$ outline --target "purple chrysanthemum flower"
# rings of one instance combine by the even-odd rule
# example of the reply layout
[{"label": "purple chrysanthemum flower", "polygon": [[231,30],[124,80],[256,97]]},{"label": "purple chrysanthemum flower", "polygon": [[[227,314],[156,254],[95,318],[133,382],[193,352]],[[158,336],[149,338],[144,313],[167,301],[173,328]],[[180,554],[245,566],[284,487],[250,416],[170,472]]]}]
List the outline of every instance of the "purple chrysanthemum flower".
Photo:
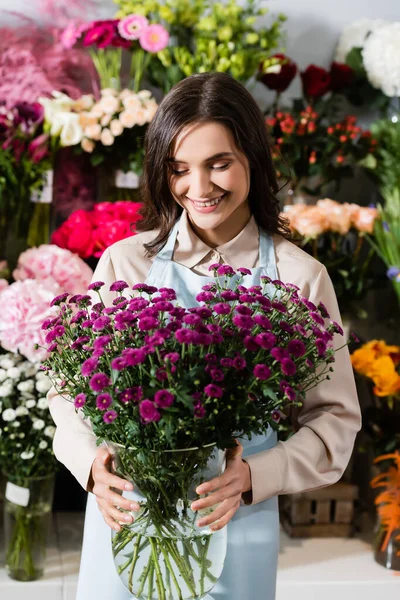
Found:
[{"label": "purple chrysanthemum flower", "polygon": [[217,290],[217,286],[215,282],[213,282],[208,284],[207,284],[201,287],[203,288],[200,288],[204,291],[209,292],[216,292]]},{"label": "purple chrysanthemum flower", "polygon": [[265,312],[268,312],[272,310],[272,303],[269,298],[268,298],[264,296],[257,296],[256,300],[262,307]]},{"label": "purple chrysanthemum flower", "polygon": [[254,303],[256,302],[256,298],[252,295],[248,293],[243,293],[239,295],[239,302],[244,303]]},{"label": "purple chrysanthemum flower", "polygon": [[321,316],[321,315],[316,312],[312,311],[308,314],[310,314],[311,319],[315,322],[320,325],[324,325],[324,320]]},{"label": "purple chrysanthemum flower", "polygon": [[99,410],[106,410],[110,407],[112,403],[112,399],[110,394],[106,393],[102,393],[97,396],[96,401],[96,405]]},{"label": "purple chrysanthemum flower", "polygon": [[165,408],[169,407],[174,403],[175,397],[169,390],[159,390],[155,393],[154,397],[154,401],[156,405],[160,408]]},{"label": "purple chrysanthemum flower", "polygon": [[170,315],[178,320],[182,319],[186,313],[186,311],[184,308],[180,307],[175,307],[170,313]]},{"label": "purple chrysanthemum flower", "polygon": [[285,305],[282,303],[278,301],[273,301],[272,304],[272,308],[284,314],[287,313],[287,309]]},{"label": "purple chrysanthemum flower", "polygon": [[276,347],[271,349],[270,353],[272,357],[276,360],[280,362],[285,359],[289,357],[289,353],[287,349],[279,347]]},{"label": "purple chrysanthemum flower", "polygon": [[344,333],[342,327],[336,322],[335,321],[331,321],[331,324],[333,327],[334,332],[339,334],[343,336]]},{"label": "purple chrysanthemum flower", "polygon": [[143,398],[143,388],[140,386],[135,386],[131,388],[127,388],[120,393],[119,396],[120,401],[124,403],[127,403],[131,401],[138,402]]},{"label": "purple chrysanthemum flower", "polygon": [[207,331],[208,331],[212,333],[220,333],[222,330],[221,326],[220,326],[215,323],[214,323],[207,324]]},{"label": "purple chrysanthemum flower", "polygon": [[55,342],[53,342],[49,347],[48,345],[47,352],[51,353],[57,350],[58,348],[58,344]]},{"label": "purple chrysanthemum flower", "polygon": [[295,331],[304,337],[306,337],[307,336],[307,332],[303,325],[299,324],[297,324],[293,326],[294,331]]},{"label": "purple chrysanthemum flower", "polygon": [[199,307],[201,308],[195,308],[194,310],[195,314],[196,314],[202,318],[203,320],[211,317],[213,313],[212,312],[209,308],[203,307]]},{"label": "purple chrysanthemum flower", "polygon": [[111,383],[109,377],[104,373],[100,372],[95,374],[91,377],[89,384],[92,390],[96,392],[100,392]]},{"label": "purple chrysanthemum flower", "polygon": [[157,301],[156,307],[159,312],[169,312],[174,309],[174,305],[170,302],[167,301],[163,299],[158,302]]},{"label": "purple chrysanthemum flower", "polygon": [[233,359],[233,363],[232,366],[237,370],[241,370],[245,369],[246,365],[246,361],[243,357],[239,356],[237,356]]},{"label": "purple chrysanthemum flower", "polygon": [[305,363],[308,368],[312,368],[313,367],[313,363],[308,357],[305,361]]},{"label": "purple chrysanthemum flower", "polygon": [[221,387],[214,384],[208,384],[204,389],[205,394],[211,398],[221,398],[223,394],[223,390]]},{"label": "purple chrysanthemum flower", "polygon": [[294,389],[290,386],[288,384],[285,388],[285,394],[287,398],[291,401],[294,401],[296,398],[296,393]]},{"label": "purple chrysanthemum flower", "polygon": [[237,293],[230,290],[223,290],[220,295],[223,300],[228,301],[234,301],[238,299],[238,295]]},{"label": "purple chrysanthemum flower", "polygon": [[261,277],[260,275],[260,280],[265,283],[269,283],[271,282],[271,278],[269,276],[263,275]]},{"label": "purple chrysanthemum flower", "polygon": [[279,384],[280,390],[284,392],[287,387],[291,385],[285,380],[281,380]]},{"label": "purple chrysanthemum flower", "polygon": [[110,285],[109,290],[113,292],[120,292],[124,290],[125,289],[129,288],[129,286],[125,281],[121,280],[117,280]]},{"label": "purple chrysanthemum flower", "polygon": [[217,357],[215,354],[207,353],[204,358],[205,358],[205,361],[210,364],[216,364],[217,362]]},{"label": "purple chrysanthemum flower", "polygon": [[359,339],[354,332],[351,332],[350,335],[351,339],[355,342],[358,343],[360,340]]},{"label": "purple chrysanthemum flower", "polygon": [[112,304],[120,309],[127,307],[130,301],[126,298],[122,296],[118,296],[113,300]]},{"label": "purple chrysanthemum flower", "polygon": [[111,364],[111,368],[114,370],[120,371],[127,367],[127,365],[125,359],[121,356],[113,359],[112,358]]},{"label": "purple chrysanthemum flower", "polygon": [[241,315],[249,316],[253,314],[253,312],[251,308],[247,306],[241,305],[239,305],[234,308],[235,312]]},{"label": "purple chrysanthemum flower", "polygon": [[67,301],[65,300],[69,297],[69,293],[67,292],[61,293],[63,294],[58,295],[54,298],[52,300],[50,303],[50,305],[51,307],[60,305],[61,303]]},{"label": "purple chrysanthemum flower", "polygon": [[109,410],[111,411],[107,411],[103,416],[103,421],[108,424],[110,424],[118,417],[118,413],[114,410]]},{"label": "purple chrysanthemum flower", "polygon": [[219,362],[220,362],[220,365],[226,368],[230,368],[233,367],[233,361],[231,358],[227,357],[225,358],[221,358]]},{"label": "purple chrysanthemum flower", "polygon": [[213,336],[210,334],[206,332],[200,332],[197,331],[193,332],[193,344],[205,346],[211,345],[213,341]]},{"label": "purple chrysanthemum flower", "polygon": [[176,352],[173,352],[166,354],[164,358],[166,359],[165,360],[173,364],[179,361],[180,359],[180,354]]},{"label": "purple chrysanthemum flower", "polygon": [[145,422],[156,422],[160,420],[161,416],[156,406],[151,400],[145,399],[140,403],[139,408],[140,415]]},{"label": "purple chrysanthemum flower", "polygon": [[183,322],[188,325],[193,326],[199,325],[202,324],[202,320],[200,317],[200,316],[193,314],[188,314],[183,317]]},{"label": "purple chrysanthemum flower", "polygon": [[95,339],[93,343],[94,349],[104,348],[106,346],[110,343],[111,343],[112,339],[111,335],[106,334]]},{"label": "purple chrysanthemum flower", "polygon": [[78,393],[74,400],[74,404],[75,408],[79,409],[80,408],[85,404],[86,400],[86,394],[82,393]]},{"label": "purple chrysanthemum flower", "polygon": [[304,343],[300,340],[294,339],[295,340],[291,340],[288,344],[288,349],[289,353],[296,357],[300,357],[304,355],[306,351],[306,347]]},{"label": "purple chrysanthemum flower", "polygon": [[206,413],[206,411],[204,407],[201,402],[197,402],[194,406],[194,417],[200,419],[205,417]]},{"label": "purple chrysanthemum flower", "polygon": [[50,329],[53,325],[53,319],[50,319],[48,318],[42,323],[41,328],[42,330],[46,330]]},{"label": "purple chrysanthemum flower", "polygon": [[93,357],[86,359],[83,363],[81,367],[81,374],[85,377],[87,377],[91,375],[97,367],[98,363],[98,359],[96,358]]},{"label": "purple chrysanthemum flower", "polygon": [[222,371],[222,370],[214,368],[215,369],[210,369],[210,375],[213,380],[213,381],[220,382],[224,380],[224,374]]},{"label": "purple chrysanthemum flower", "polygon": [[155,375],[157,380],[160,381],[167,381],[168,379],[168,374],[165,368],[166,367],[161,367],[157,369]]},{"label": "purple chrysanthemum flower", "polygon": [[226,276],[230,277],[235,275],[235,271],[231,266],[227,265],[220,265],[217,270],[217,275],[220,276]]},{"label": "purple chrysanthemum flower", "polygon": [[111,320],[108,316],[104,315],[99,317],[94,320],[93,325],[93,330],[96,331],[100,331],[109,327],[111,322]]},{"label": "purple chrysanthemum flower", "polygon": [[101,289],[105,284],[105,283],[101,281],[97,281],[92,283],[88,286],[88,290],[92,290],[97,291]]},{"label": "purple chrysanthemum flower", "polygon": [[258,314],[253,317],[255,323],[264,329],[268,330],[272,329],[272,324],[270,320],[264,315]]},{"label": "purple chrysanthemum flower", "polygon": [[134,298],[129,301],[129,310],[134,311],[140,311],[149,306],[150,302],[146,299],[141,297],[136,297],[138,298]]},{"label": "purple chrysanthemum flower", "polygon": [[203,291],[198,294],[197,293],[196,300],[199,302],[207,302],[211,301],[214,297],[214,294],[211,292]]},{"label": "purple chrysanthemum flower", "polygon": [[273,333],[269,332],[265,332],[258,334],[254,337],[257,343],[260,347],[264,349],[269,350],[273,348],[277,340],[276,336]]},{"label": "purple chrysanthemum flower", "polygon": [[171,332],[175,332],[182,328],[182,322],[178,320],[174,320],[167,323],[166,328],[167,329]]},{"label": "purple chrysanthemum flower", "polygon": [[295,374],[297,370],[295,364],[292,359],[288,358],[284,358],[281,362],[281,366],[282,372],[286,375],[291,376]]},{"label": "purple chrysanthemum flower", "polygon": [[214,312],[219,315],[226,315],[230,313],[231,312],[231,308],[229,304],[225,303],[216,303],[213,308]]},{"label": "purple chrysanthemum flower", "polygon": [[302,304],[312,311],[316,311],[317,309],[317,308],[313,302],[312,302],[308,299],[304,297],[303,296],[300,300]]},{"label": "purple chrysanthemum flower", "polygon": [[93,320],[89,319],[82,321],[81,326],[83,328],[88,328],[86,329],[92,328],[93,322]]},{"label": "purple chrysanthemum flower", "polygon": [[246,268],[241,267],[236,270],[243,275],[251,275],[251,270],[250,270]]},{"label": "purple chrysanthemum flower", "polygon": [[279,326],[281,330],[291,335],[293,332],[293,328],[290,324],[285,321],[281,320],[279,323]]},{"label": "purple chrysanthemum flower", "polygon": [[79,296],[76,300],[76,304],[80,306],[90,306],[92,305],[92,301],[90,296],[88,295],[79,295]]},{"label": "purple chrysanthemum flower", "polygon": [[139,364],[143,364],[146,359],[146,354],[143,348],[128,348],[123,350],[122,355],[126,362],[127,366],[135,366]]},{"label": "purple chrysanthemum flower", "polygon": [[192,330],[184,329],[180,329],[175,332],[175,337],[179,343],[184,344],[189,344],[193,342],[194,337],[194,333]]},{"label": "purple chrysanthemum flower", "polygon": [[271,374],[271,370],[267,365],[263,364],[256,364],[253,369],[253,373],[256,378],[260,380],[265,380],[270,378]]},{"label": "purple chrysanthemum flower", "polygon": [[324,356],[325,353],[327,349],[327,347],[326,342],[322,339],[320,338],[315,341],[315,345],[319,356]]},{"label": "purple chrysanthemum flower", "polygon": [[257,395],[252,392],[248,392],[247,397],[250,402],[254,402],[257,401]]},{"label": "purple chrysanthemum flower", "polygon": [[169,301],[174,300],[176,300],[176,293],[174,289],[165,287],[159,289],[159,292],[164,299]]},{"label": "purple chrysanthemum flower", "polygon": [[153,317],[144,317],[139,320],[138,325],[139,330],[144,331],[148,331],[156,329],[159,325],[159,321]]},{"label": "purple chrysanthemum flower", "polygon": [[279,410],[273,410],[271,413],[271,417],[274,422],[279,423],[281,418],[281,414]]},{"label": "purple chrysanthemum flower", "polygon": [[81,294],[76,294],[72,296],[68,301],[69,304],[76,304],[79,299],[81,296]]},{"label": "purple chrysanthemum flower", "polygon": [[212,263],[208,269],[210,271],[214,271],[220,268],[218,267],[221,267],[221,264],[219,263],[213,263],[213,265]]},{"label": "purple chrysanthemum flower", "polygon": [[245,347],[248,351],[255,351],[259,350],[259,346],[256,340],[256,338],[250,335],[246,335],[244,338],[243,343]]},{"label": "purple chrysanthemum flower", "polygon": [[254,322],[252,318],[253,317],[238,314],[234,316],[232,320],[235,325],[240,329],[246,329],[246,330],[250,329],[254,326]]},{"label": "purple chrysanthemum flower", "polygon": [[318,308],[321,314],[324,318],[330,318],[329,312],[328,311],[325,305],[321,302],[318,304]]},{"label": "purple chrysanthemum flower", "polygon": [[85,344],[90,341],[90,337],[88,336],[80,336],[71,344],[71,348],[73,349],[77,349],[81,347]]}]

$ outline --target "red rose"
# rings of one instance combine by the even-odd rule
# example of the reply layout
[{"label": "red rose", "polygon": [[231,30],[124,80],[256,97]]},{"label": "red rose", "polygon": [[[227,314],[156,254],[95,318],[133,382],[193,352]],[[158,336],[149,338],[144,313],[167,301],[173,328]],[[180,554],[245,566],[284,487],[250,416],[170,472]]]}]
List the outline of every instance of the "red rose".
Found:
[{"label": "red rose", "polygon": [[342,63],[332,62],[330,71],[331,81],[331,90],[335,92],[339,92],[351,83],[354,77],[354,72],[352,68],[347,65]]},{"label": "red rose", "polygon": [[281,63],[281,67],[280,71],[276,73],[272,72],[263,73],[263,64],[260,65],[260,71],[259,80],[267,87],[280,93],[286,90],[297,73],[297,65],[288,57],[281,53],[277,53],[271,57],[280,59]]},{"label": "red rose", "polygon": [[131,223],[127,221],[114,219],[115,220],[104,223],[94,230],[93,234],[94,248],[94,256],[99,257],[103,254],[104,250],[116,242],[131,236],[135,233],[131,228]]},{"label": "red rose", "polygon": [[139,214],[142,207],[142,203],[130,201],[118,201],[114,203],[115,211],[115,218],[120,219],[127,220],[135,223],[143,217]]},{"label": "red rose", "polygon": [[304,96],[308,98],[318,98],[324,95],[330,90],[331,78],[330,73],[326,70],[315,65],[309,65],[301,75]]},{"label": "red rose", "polygon": [[78,210],[71,214],[69,218],[52,234],[51,241],[58,246],[69,250],[77,254],[82,258],[87,258],[93,255],[94,249],[92,235],[93,234],[91,218],[88,212],[83,210]]}]

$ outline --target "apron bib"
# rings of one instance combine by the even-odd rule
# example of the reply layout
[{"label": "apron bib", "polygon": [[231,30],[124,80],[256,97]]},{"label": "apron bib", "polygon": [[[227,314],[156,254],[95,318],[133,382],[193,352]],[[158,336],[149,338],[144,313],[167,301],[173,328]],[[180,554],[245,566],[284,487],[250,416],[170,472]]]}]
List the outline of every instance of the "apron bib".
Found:
[{"label": "apron bib", "polygon": [[[277,496],[253,506],[242,505],[228,525],[228,540],[226,557],[221,577],[205,600],[275,600],[276,577],[279,547],[279,517]],[[77,595],[76,600],[130,600],[134,598],[120,581],[114,566],[111,548],[111,531],[104,521],[93,494],[89,493],[86,511],[83,543]],[[179,220],[173,228],[165,246],[156,256],[145,283],[158,287],[169,287],[175,289],[179,304],[186,308],[196,306],[197,302],[195,298],[203,285],[213,282],[215,278],[195,274],[188,268],[172,261],[179,225]],[[260,284],[260,275],[267,275],[273,280],[278,278],[272,237],[260,230],[259,255],[259,267],[252,268],[252,274],[244,276],[242,284],[248,287]],[[277,442],[276,432],[269,428],[264,435],[253,436],[251,440],[240,439],[244,449],[243,457],[265,450],[273,448]]]}]

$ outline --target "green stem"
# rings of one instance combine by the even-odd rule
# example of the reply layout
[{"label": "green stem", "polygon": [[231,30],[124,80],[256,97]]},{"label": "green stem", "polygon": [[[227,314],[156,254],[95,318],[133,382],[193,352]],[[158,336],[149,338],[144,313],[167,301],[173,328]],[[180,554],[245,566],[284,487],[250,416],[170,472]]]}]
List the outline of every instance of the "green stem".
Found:
[{"label": "green stem", "polygon": [[156,577],[156,584],[158,592],[158,600],[165,600],[165,588],[163,584],[162,576],[160,567],[158,559],[157,543],[154,539],[150,538],[150,543],[152,551],[153,563],[155,569]]}]

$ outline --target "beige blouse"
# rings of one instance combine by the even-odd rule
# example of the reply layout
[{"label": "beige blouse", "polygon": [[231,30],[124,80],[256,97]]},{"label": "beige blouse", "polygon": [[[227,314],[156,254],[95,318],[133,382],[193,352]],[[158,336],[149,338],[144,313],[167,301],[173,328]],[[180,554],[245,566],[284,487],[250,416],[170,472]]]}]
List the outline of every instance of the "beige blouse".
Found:
[{"label": "beige blouse", "polygon": [[[303,406],[293,411],[292,418],[297,431],[289,440],[280,442],[272,449],[261,452],[246,458],[251,470],[252,488],[252,502],[257,503],[279,494],[293,493],[330,485],[339,479],[348,463],[361,422],[360,411],[348,349],[344,346],[336,355],[335,370],[330,379],[322,382],[308,393]],[[174,252],[174,260],[199,274],[209,275],[208,268],[213,262],[229,263],[233,268],[258,266],[259,229],[253,217],[236,237],[213,250],[195,235],[184,212]],[[48,395],[51,413],[56,425],[54,448],[56,456],[73,474],[82,486],[87,489],[92,464],[97,450],[96,439],[88,421],[83,419],[80,411],[76,412],[73,404],[60,396],[52,388]],[[335,292],[325,267],[296,246],[279,236],[274,236],[274,241],[278,274],[281,281],[298,285],[301,294],[317,304],[322,300],[334,321],[341,323]],[[143,244],[155,237],[155,231],[138,234],[115,244],[105,251],[94,273],[93,281],[101,280],[108,286],[116,280],[125,280],[130,286],[145,281],[151,265],[151,259],[146,259]],[[105,304],[111,304],[114,294],[102,293]],[[343,337],[336,336],[336,348],[343,344]]]}]

